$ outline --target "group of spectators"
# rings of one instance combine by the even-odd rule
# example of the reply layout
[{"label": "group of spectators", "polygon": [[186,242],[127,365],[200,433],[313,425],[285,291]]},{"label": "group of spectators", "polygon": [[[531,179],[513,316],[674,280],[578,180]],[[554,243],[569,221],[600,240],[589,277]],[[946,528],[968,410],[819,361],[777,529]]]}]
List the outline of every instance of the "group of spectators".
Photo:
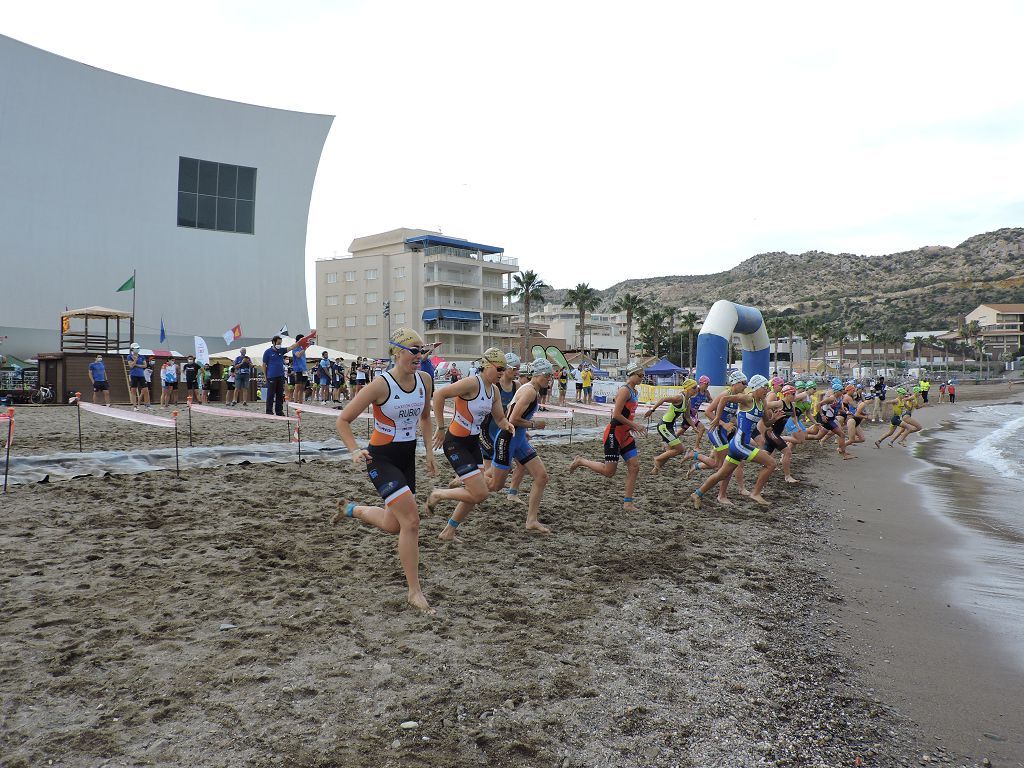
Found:
[{"label": "group of spectators", "polygon": [[[171,359],[166,359],[157,372],[161,386],[161,405],[168,407],[177,403],[179,386],[196,402],[207,403],[212,375],[210,366],[198,362],[191,354],[183,364]],[[157,361],[142,354],[138,344],[132,343],[127,360],[129,375],[129,393],[134,410],[138,411],[140,406],[151,406],[151,390],[154,373],[157,369]],[[98,395],[102,392],[106,406],[110,406],[109,382],[102,355],[98,355],[89,366],[88,374],[93,388],[92,402],[96,403]]]}]

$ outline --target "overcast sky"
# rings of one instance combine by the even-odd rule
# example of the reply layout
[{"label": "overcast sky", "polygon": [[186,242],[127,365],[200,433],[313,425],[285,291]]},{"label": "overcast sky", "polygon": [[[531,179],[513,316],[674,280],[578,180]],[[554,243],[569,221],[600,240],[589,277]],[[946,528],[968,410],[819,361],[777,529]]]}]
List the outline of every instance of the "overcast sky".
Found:
[{"label": "overcast sky", "polygon": [[498,246],[558,288],[584,281],[603,289],[627,277],[721,271],[759,252],[819,250],[879,254],[934,244],[954,245],[975,233],[1021,224],[1024,205],[1019,169],[1024,153],[1024,89],[1020,88],[1022,4],[1009,2],[748,3],[454,2],[92,2],[5,3],[0,31],[24,42],[114,72],[216,97],[337,116],[322,158],[313,195],[307,245],[307,260],[345,253],[352,238],[402,226],[428,228]]}]

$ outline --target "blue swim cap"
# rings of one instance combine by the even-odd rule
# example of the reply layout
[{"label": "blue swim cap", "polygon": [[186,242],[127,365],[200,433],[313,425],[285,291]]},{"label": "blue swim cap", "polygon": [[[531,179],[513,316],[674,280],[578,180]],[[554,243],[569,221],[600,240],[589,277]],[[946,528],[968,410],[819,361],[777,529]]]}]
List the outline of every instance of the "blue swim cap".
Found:
[{"label": "blue swim cap", "polygon": [[843,388],[841,382],[837,381],[833,381],[831,386],[832,390],[837,392],[842,390]]}]

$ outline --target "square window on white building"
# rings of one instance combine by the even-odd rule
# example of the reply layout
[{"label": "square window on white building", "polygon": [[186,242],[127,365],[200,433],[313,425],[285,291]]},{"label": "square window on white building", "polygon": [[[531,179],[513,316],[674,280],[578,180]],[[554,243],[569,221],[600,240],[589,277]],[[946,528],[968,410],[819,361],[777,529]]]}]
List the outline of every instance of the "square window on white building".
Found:
[{"label": "square window on white building", "polygon": [[377,326],[377,315],[367,315],[365,325],[368,326]]},{"label": "square window on white building", "polygon": [[338,276],[337,272],[327,272],[326,275],[326,281],[329,285],[337,282],[337,278]]},{"label": "square window on white building", "polygon": [[406,297],[406,292],[403,290],[395,291],[394,298],[395,302],[405,301]]},{"label": "square window on white building", "polygon": [[355,305],[357,302],[357,294],[345,294],[345,305]]},{"label": "square window on white building", "polygon": [[406,321],[406,315],[403,313],[397,313],[394,317],[396,324],[403,325]]},{"label": "square window on white building", "polygon": [[378,300],[378,294],[375,292],[365,293],[365,299],[367,304],[375,304]]},{"label": "square window on white building", "polygon": [[365,272],[365,280],[376,280],[378,277],[378,269],[366,269]]},{"label": "square window on white building", "polygon": [[345,342],[345,351],[351,353],[355,353],[357,343],[355,339],[347,339]]},{"label": "square window on white building", "polygon": [[336,295],[326,296],[326,306],[334,306],[338,305],[338,296]]},{"label": "square window on white building", "polygon": [[344,274],[344,280],[347,282],[351,282],[355,280],[355,271],[346,271]]},{"label": "square window on white building", "polygon": [[349,316],[345,318],[345,327],[356,327],[356,318],[353,316]]},{"label": "square window on white building", "polygon": [[327,318],[327,328],[334,328],[338,327],[338,318],[334,317],[329,317],[331,318]]},{"label": "square window on white building", "polygon": [[394,270],[395,274],[395,278],[404,278],[406,275],[406,267],[395,267]]},{"label": "square window on white building", "polygon": [[366,347],[369,352],[373,352],[377,351],[378,343],[376,339],[368,339],[366,342]]}]

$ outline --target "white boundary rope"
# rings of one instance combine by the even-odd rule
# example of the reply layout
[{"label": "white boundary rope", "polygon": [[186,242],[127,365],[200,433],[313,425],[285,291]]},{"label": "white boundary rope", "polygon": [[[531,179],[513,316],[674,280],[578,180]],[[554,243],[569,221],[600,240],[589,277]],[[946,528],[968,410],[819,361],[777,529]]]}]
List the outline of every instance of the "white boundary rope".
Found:
[{"label": "white boundary rope", "polygon": [[82,410],[102,416],[127,421],[165,428],[173,428],[177,425],[174,419],[122,410],[117,408],[96,405],[79,401],[78,407]]},{"label": "white boundary rope", "polygon": [[214,407],[196,404],[191,404],[189,407],[191,411],[216,416],[236,418],[244,418],[279,421],[297,421],[296,417],[271,415],[267,414],[250,412],[243,409],[235,410],[230,410],[226,408]]}]

